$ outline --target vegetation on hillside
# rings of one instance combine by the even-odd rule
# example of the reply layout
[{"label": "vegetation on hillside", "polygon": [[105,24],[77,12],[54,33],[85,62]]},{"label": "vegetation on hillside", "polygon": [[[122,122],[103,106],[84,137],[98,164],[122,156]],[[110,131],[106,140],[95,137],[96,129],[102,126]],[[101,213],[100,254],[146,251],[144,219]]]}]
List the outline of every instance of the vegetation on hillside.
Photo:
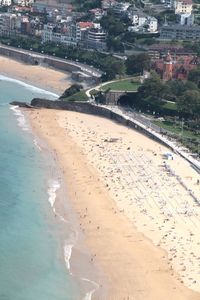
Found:
[{"label": "vegetation on hillside", "polygon": [[199,152],[200,138],[200,97],[199,78],[200,70],[198,69],[194,71],[191,71],[189,75],[190,81],[172,80],[164,83],[157,74],[153,73],[150,78],[146,79],[142,85],[138,89],[137,93],[128,94],[121,97],[120,102],[123,105],[128,105],[137,110],[152,114],[158,117],[163,117],[165,121],[156,121],[156,124],[172,132],[182,143],[193,151]]},{"label": "vegetation on hillside", "polygon": [[59,98],[60,99],[66,98],[71,96],[79,92],[83,89],[83,86],[79,84],[73,84],[68,88],[67,88]]}]

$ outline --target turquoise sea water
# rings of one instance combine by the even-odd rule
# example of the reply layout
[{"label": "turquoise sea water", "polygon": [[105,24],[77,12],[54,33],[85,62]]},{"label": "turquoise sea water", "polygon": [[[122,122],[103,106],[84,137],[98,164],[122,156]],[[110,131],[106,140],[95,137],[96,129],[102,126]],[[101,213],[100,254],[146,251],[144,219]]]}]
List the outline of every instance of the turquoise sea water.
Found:
[{"label": "turquoise sea water", "polygon": [[[45,96],[42,91],[29,87],[21,85],[17,82],[4,80],[6,79],[0,76],[0,300],[67,300],[80,299],[80,292],[77,284],[67,269],[61,254],[62,247],[59,236],[59,228],[50,216],[52,212],[50,201],[55,194],[55,185],[50,188],[48,193],[48,174],[51,162],[51,158],[45,159],[44,154],[40,152],[34,143],[32,134],[22,114],[17,109],[11,110],[8,102],[15,100],[29,100],[36,96]],[[55,96],[46,94],[47,98]]]}]

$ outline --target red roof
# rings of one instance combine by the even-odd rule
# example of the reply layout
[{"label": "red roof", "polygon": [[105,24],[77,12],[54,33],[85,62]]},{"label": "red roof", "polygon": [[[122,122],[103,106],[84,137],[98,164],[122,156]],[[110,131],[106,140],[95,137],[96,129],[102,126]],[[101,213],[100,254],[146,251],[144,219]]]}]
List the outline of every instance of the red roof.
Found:
[{"label": "red roof", "polygon": [[[173,69],[172,70],[173,74],[173,78],[178,78],[183,80],[187,79],[187,76],[189,71],[197,68],[199,62],[197,57],[195,56],[189,55],[187,56],[182,56],[176,57],[176,56],[172,58],[172,65]],[[160,59],[156,60],[154,65],[155,69],[158,73],[162,75],[164,70],[164,63],[168,57],[170,55],[167,55],[167,57]],[[184,69],[184,73],[183,75],[183,71]]]},{"label": "red roof", "polygon": [[94,23],[92,22],[80,22],[78,23],[81,29],[82,28],[89,28],[94,27]]}]

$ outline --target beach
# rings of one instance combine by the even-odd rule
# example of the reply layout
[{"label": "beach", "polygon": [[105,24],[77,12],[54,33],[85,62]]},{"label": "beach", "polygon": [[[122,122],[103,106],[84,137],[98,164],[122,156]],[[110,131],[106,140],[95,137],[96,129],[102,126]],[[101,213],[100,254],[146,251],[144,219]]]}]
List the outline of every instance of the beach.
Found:
[{"label": "beach", "polygon": [[[106,299],[161,300],[169,298],[173,300],[200,299],[200,244],[199,240],[200,226],[200,206],[194,201],[199,197],[200,187],[197,183],[200,177],[186,161],[173,153],[173,160],[166,160],[163,155],[170,151],[165,147],[134,130],[125,127],[103,118],[74,112],[38,109],[36,110],[24,110],[25,115],[29,117],[34,134],[46,142],[60,169],[66,186],[66,195],[62,198],[62,193],[57,197],[53,209],[59,213],[54,216],[63,218],[65,227],[65,220],[71,220],[71,214],[75,213],[76,224],[81,239],[80,244],[70,249],[66,249],[65,258],[73,276],[83,276],[82,281],[95,280],[94,284],[90,281],[88,285],[88,299]],[[0,57],[1,69],[2,74],[54,92],[60,93],[70,85],[68,74],[44,67],[27,65],[4,57]],[[66,209],[63,199],[70,202],[73,211]],[[41,145],[37,145],[39,151],[43,151]]]},{"label": "beach", "polygon": [[10,77],[14,79],[20,80],[28,84],[30,84],[40,88],[44,88],[49,91],[56,93],[60,96],[66,88],[67,89],[70,85],[70,77],[71,77],[70,73],[60,71],[50,68],[46,66],[34,65],[25,64],[19,61],[2,56],[0,56],[0,73],[5,76]]},{"label": "beach", "polygon": [[84,236],[84,242],[90,250],[91,255],[88,259],[88,265],[97,265],[102,272],[98,279],[100,296],[94,293],[92,299],[181,299],[199,299],[200,285],[199,277],[200,255],[200,250],[198,238],[200,229],[199,222],[199,207],[194,200],[194,196],[198,198],[200,190],[197,182],[199,175],[191,168],[189,164],[177,155],[173,154],[173,160],[165,160],[163,154],[170,151],[167,148],[139,133],[106,119],[94,116],[72,112],[40,109],[28,111],[33,129],[39,136],[47,141],[50,147],[57,155],[57,159],[66,183],[68,197],[77,215],[80,229]]}]

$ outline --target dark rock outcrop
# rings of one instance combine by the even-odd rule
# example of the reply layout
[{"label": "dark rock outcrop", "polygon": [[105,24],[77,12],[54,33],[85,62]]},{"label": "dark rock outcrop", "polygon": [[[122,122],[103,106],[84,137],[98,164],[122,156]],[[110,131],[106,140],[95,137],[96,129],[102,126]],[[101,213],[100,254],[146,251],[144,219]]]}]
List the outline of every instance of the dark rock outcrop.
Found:
[{"label": "dark rock outcrop", "polygon": [[33,108],[29,103],[17,101],[14,101],[10,103],[10,105],[22,107],[27,108]]}]

